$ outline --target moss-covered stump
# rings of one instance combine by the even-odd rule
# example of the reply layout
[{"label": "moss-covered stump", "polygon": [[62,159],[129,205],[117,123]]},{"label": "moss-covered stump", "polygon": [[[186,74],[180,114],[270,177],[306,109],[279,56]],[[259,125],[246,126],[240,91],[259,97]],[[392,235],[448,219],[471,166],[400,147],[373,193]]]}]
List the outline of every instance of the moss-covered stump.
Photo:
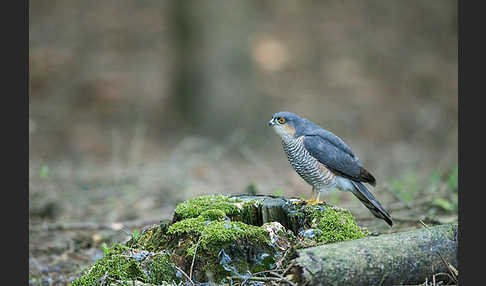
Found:
[{"label": "moss-covered stump", "polygon": [[259,272],[270,270],[283,269],[295,255],[295,249],[318,245],[362,238],[369,234],[366,230],[357,226],[349,211],[324,204],[314,206],[308,205],[297,199],[290,199],[267,196],[202,196],[179,204],[171,221],[149,227],[130,239],[125,245],[117,245],[108,250],[105,256],[83,274],[73,285],[104,285],[108,282],[133,281],[159,284],[163,282],[178,283],[182,281],[226,283],[233,279],[243,280]]},{"label": "moss-covered stump", "polygon": [[134,249],[119,244],[115,244],[106,252],[103,258],[99,260],[83,275],[72,284],[73,286],[88,285],[109,285],[112,283],[119,283],[125,281],[133,281],[137,280],[143,282],[155,284],[161,284],[166,281],[177,282],[181,281],[177,274],[175,265],[170,260],[170,256],[163,251],[157,252],[152,252]]}]

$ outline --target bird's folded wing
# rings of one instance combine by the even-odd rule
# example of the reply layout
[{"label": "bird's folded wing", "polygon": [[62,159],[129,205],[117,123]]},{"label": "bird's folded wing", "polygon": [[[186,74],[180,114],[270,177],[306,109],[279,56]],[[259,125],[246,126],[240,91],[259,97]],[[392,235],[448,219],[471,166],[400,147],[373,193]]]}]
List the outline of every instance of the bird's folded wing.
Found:
[{"label": "bird's folded wing", "polygon": [[321,134],[315,133],[313,134],[305,135],[303,142],[304,146],[311,156],[313,157],[330,169],[343,176],[355,180],[360,181],[360,174],[362,173],[359,161],[354,155],[348,146],[340,139],[336,136],[331,136],[327,134]]}]

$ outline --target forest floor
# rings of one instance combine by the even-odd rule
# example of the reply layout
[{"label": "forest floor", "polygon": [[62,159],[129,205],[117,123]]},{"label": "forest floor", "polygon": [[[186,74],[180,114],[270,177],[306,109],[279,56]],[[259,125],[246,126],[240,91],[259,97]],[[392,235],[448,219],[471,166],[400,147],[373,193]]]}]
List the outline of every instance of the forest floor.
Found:
[{"label": "forest floor", "polygon": [[[67,285],[79,276],[86,267],[92,264],[104,254],[103,248],[112,244],[127,242],[134,232],[165,219],[170,219],[177,204],[192,197],[207,194],[268,194],[290,197],[308,197],[311,191],[295,178],[284,182],[276,189],[268,186],[276,186],[267,179],[273,174],[262,175],[262,170],[241,164],[237,168],[246,175],[225,174],[225,179],[215,180],[213,174],[219,172],[210,166],[194,164],[186,169],[180,167],[174,170],[160,165],[133,166],[128,168],[80,165],[62,162],[46,165],[30,162],[29,217],[29,285]],[[453,167],[449,171],[432,173],[422,178],[409,174],[384,182],[373,192],[391,214],[395,224],[391,229],[381,220],[377,219],[350,194],[342,192],[336,192],[320,198],[327,202],[350,210],[359,225],[367,227],[371,232],[382,233],[399,232],[431,225],[453,222],[457,222],[457,167]],[[228,169],[227,165],[218,168]]]}]

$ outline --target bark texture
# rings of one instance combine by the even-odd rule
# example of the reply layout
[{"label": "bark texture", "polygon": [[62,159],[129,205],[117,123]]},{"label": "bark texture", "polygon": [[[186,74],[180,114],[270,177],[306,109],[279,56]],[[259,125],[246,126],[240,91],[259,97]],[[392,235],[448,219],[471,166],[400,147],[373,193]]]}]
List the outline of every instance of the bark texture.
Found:
[{"label": "bark texture", "polygon": [[457,268],[458,261],[457,252],[457,224],[453,223],[398,233],[388,234],[308,248],[299,250],[295,268],[299,281],[308,285],[392,285],[415,284],[423,283],[426,277],[430,277],[439,272],[449,273],[448,267],[441,257],[448,263]]}]

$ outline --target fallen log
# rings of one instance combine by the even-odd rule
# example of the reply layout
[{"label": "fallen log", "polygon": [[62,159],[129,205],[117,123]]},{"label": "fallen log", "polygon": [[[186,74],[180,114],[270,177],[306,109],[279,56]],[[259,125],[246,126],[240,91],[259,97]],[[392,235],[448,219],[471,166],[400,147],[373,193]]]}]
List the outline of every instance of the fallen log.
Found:
[{"label": "fallen log", "polygon": [[436,273],[450,273],[452,269],[457,268],[458,261],[457,254],[457,224],[453,223],[398,233],[386,234],[377,236],[301,249],[297,252],[298,256],[295,260],[294,272],[299,283],[310,285],[390,285],[419,284],[432,277]]}]

